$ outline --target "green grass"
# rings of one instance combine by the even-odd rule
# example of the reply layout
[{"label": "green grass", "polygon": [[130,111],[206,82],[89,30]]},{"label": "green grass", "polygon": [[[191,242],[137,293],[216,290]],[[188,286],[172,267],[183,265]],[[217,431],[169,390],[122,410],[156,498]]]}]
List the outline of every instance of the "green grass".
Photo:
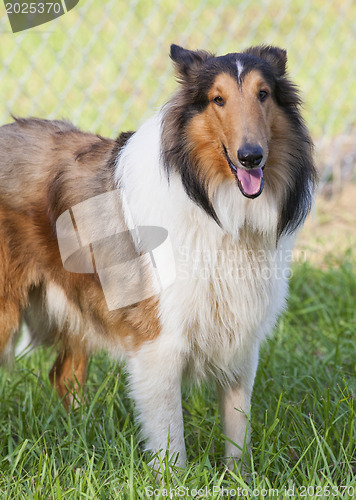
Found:
[{"label": "green grass", "polygon": [[[281,320],[272,338],[263,345],[252,401],[252,455],[248,462],[249,476],[241,476],[239,472],[227,472],[221,462],[223,451],[223,438],[213,385],[206,385],[184,395],[185,430],[189,465],[186,470],[167,470],[160,488],[173,488],[177,492],[187,487],[193,497],[196,489],[206,488],[212,492],[214,487],[241,488],[258,498],[265,498],[267,489],[271,498],[325,498],[328,487],[332,498],[353,498],[352,493],[356,491],[356,378],[355,374],[356,280],[351,258],[321,271],[303,263],[294,266],[289,309]],[[70,498],[75,499],[148,498],[144,488],[158,488],[147,465],[150,455],[143,453],[126,388],[126,380],[123,368],[113,363],[103,354],[91,360],[87,391],[89,401],[68,416],[50,385],[47,376],[54,353],[39,349],[30,356],[19,359],[12,372],[2,371],[0,377],[0,497],[8,499]],[[284,488],[294,488],[295,496],[286,496]],[[224,498],[217,493],[213,498]]]}]

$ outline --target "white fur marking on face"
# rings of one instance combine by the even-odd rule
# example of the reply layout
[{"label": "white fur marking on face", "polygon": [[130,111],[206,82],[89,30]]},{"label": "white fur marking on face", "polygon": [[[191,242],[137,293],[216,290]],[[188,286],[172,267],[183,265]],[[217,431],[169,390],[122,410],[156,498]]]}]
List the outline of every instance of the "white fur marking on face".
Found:
[{"label": "white fur marking on face", "polygon": [[237,75],[238,83],[240,87],[241,85],[241,76],[244,70],[244,69],[243,65],[239,59],[236,59]]}]

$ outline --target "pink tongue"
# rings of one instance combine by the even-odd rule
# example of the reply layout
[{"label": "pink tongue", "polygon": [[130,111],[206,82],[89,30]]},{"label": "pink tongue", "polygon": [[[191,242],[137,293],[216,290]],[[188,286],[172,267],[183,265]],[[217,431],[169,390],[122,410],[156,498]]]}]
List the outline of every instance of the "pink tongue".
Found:
[{"label": "pink tongue", "polygon": [[252,196],[258,193],[261,188],[261,184],[263,176],[262,168],[258,168],[254,169],[248,171],[237,167],[237,176],[239,180],[244,192],[248,195]]}]

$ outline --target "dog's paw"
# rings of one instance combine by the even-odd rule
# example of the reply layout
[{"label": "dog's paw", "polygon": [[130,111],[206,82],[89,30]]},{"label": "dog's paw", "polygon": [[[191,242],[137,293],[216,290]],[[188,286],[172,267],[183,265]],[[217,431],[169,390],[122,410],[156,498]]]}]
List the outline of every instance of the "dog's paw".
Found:
[{"label": "dog's paw", "polygon": [[164,479],[167,473],[171,476],[177,469],[184,469],[186,465],[186,459],[185,455],[181,454],[174,454],[173,456],[169,456],[164,453],[157,453],[149,462],[147,465],[154,477],[156,483],[161,483]]},{"label": "dog's paw", "polygon": [[224,458],[224,462],[227,469],[236,473],[239,471],[241,475],[245,476],[249,473],[250,469],[250,461],[251,451],[249,447],[241,449],[237,449],[235,446],[234,453],[226,454]]}]

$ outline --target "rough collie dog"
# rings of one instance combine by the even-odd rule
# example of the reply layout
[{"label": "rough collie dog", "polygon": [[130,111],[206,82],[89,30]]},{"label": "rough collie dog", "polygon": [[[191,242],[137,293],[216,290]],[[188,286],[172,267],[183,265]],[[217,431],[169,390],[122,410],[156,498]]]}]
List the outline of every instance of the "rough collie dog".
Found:
[{"label": "rough collie dog", "polygon": [[[248,414],[261,341],[270,333],[285,304],[288,285],[288,271],[295,230],[302,224],[310,208],[315,177],[311,140],[300,114],[300,97],[286,74],[286,51],[266,45],[219,57],[203,51],[191,51],[172,44],[170,53],[179,81],[179,90],[161,110],[134,133],[121,134],[117,141],[82,132],[67,122],[20,118],[0,128],[0,345],[3,360],[9,358],[22,321],[27,323],[34,343],[58,344],[59,353],[49,377],[68,409],[76,392],[85,385],[88,358],[95,350],[104,349],[115,357],[125,355],[131,390],[148,450],[168,452],[182,466],[186,460],[180,387],[185,377],[198,381],[215,378],[220,400],[227,459],[240,459],[244,443],[249,441]],[[161,288],[153,284],[154,272],[160,267]],[[154,247],[166,249],[159,255],[152,252]],[[148,227],[150,235],[142,246]]]}]

